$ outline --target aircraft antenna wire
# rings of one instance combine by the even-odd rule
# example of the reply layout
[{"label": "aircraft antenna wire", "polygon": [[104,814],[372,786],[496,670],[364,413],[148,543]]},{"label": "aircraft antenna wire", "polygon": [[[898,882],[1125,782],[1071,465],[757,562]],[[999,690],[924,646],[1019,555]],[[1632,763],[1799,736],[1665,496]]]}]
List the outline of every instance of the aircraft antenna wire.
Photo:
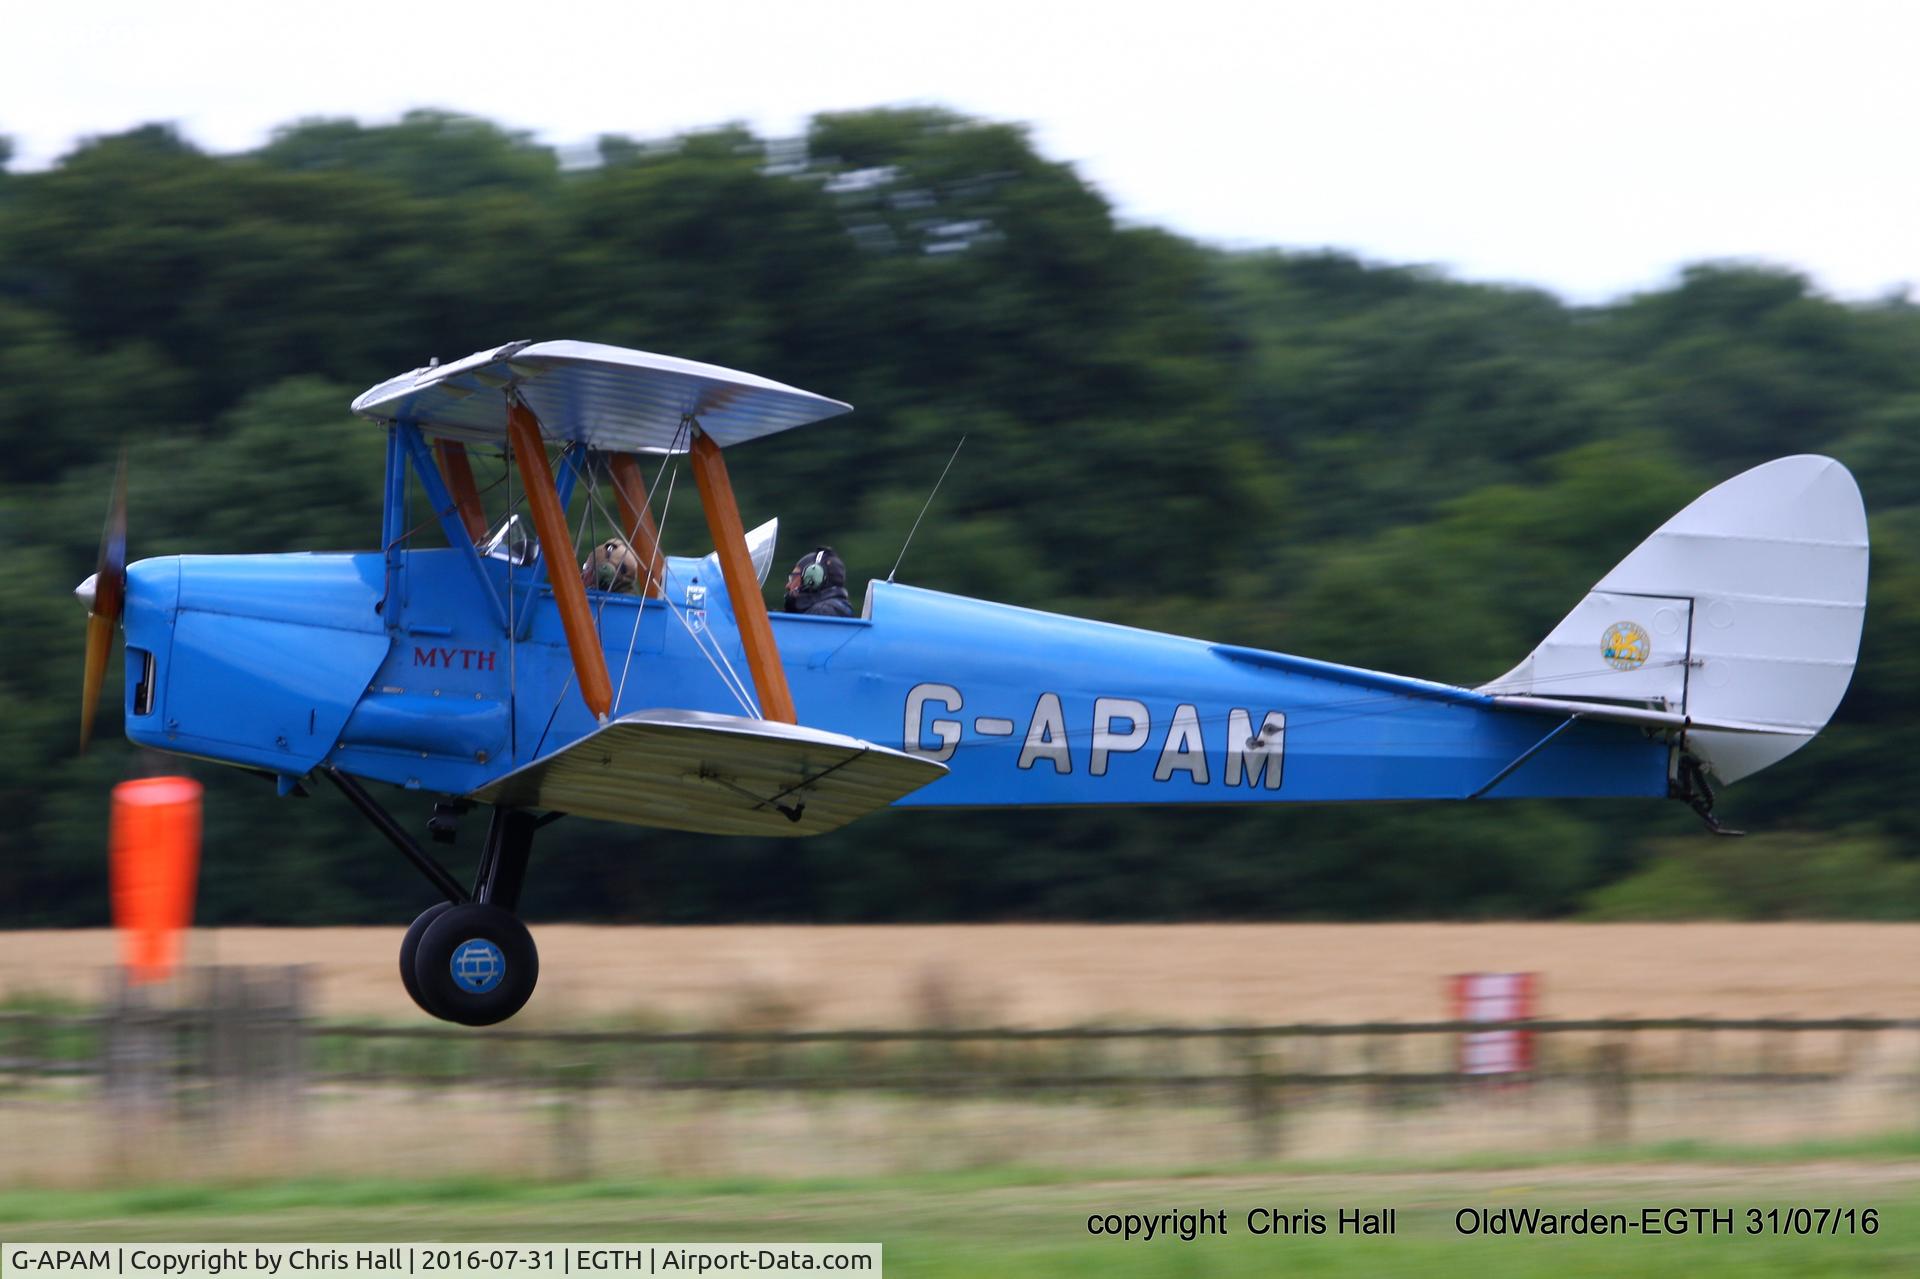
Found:
[{"label": "aircraft antenna wire", "polygon": [[915,520],[886,579],[887,583],[892,583],[907,550],[920,524],[965,442],[967,436],[963,433]]}]

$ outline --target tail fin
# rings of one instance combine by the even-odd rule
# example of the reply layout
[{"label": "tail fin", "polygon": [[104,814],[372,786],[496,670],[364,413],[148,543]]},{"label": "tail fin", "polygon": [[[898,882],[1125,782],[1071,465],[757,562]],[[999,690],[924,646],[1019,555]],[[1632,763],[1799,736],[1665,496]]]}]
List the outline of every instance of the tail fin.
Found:
[{"label": "tail fin", "polygon": [[1824,727],[1846,691],[1856,660],[1865,607],[1869,545],[1865,511],[1856,483],[1843,465],[1826,457],[1803,455],[1774,460],[1717,485],[1674,516],[1607,575],[1521,664],[1479,692],[1530,699],[1576,700],[1665,712],[1647,719],[1684,723],[1684,747],[1723,783],[1737,780],[1790,755]]}]

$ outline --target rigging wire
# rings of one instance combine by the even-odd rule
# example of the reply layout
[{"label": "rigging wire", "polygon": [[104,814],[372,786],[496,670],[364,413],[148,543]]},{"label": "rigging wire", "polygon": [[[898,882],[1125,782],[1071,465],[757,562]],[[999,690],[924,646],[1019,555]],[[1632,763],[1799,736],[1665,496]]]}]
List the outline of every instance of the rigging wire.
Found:
[{"label": "rigging wire", "polygon": [[[588,500],[584,503],[582,513],[573,544],[573,555],[579,558],[584,545],[589,522],[594,508],[594,481],[591,470],[563,451],[562,460],[568,465],[574,467],[578,475],[586,480]],[[553,571],[551,564],[548,571],[550,579]]]},{"label": "rigging wire", "polygon": [[[745,682],[731,664],[718,640],[708,632],[696,631],[667,591],[661,597],[671,613],[681,624],[721,681],[750,718],[762,718],[760,710]],[[683,431],[688,431],[692,419],[684,419],[672,442],[677,447]],[[600,503],[601,515],[613,524],[613,520]],[[589,497],[599,504],[598,494],[590,490]],[[666,513],[663,509],[661,533],[663,538]],[[622,682],[623,688],[627,672],[623,667]],[[636,613],[635,632],[636,637],[639,619]],[[670,481],[668,500],[670,504],[672,489]],[[675,456],[670,450],[668,457]]]},{"label": "rigging wire", "polygon": [[[665,531],[670,514],[677,464],[668,478],[667,488],[655,533],[655,554],[647,556],[646,581],[641,584],[640,598],[643,602],[653,587],[656,561],[662,574],[661,595],[665,597],[667,562],[664,547]],[[637,644],[637,636],[644,614],[644,602],[635,611],[629,642],[614,703],[617,709],[622,698]],[[668,473],[668,464],[676,455],[674,450],[678,445],[682,427],[678,428],[666,454],[662,456],[653,485],[647,493],[649,504],[658,490],[661,476]],[[630,540],[637,527],[627,531]]]},{"label": "rigging wire", "polygon": [[[513,476],[515,467],[510,433],[503,442],[503,477],[506,487],[508,517],[504,528],[505,532],[509,659],[509,684],[508,701],[510,732],[510,753],[518,761],[517,736],[518,689],[517,684],[517,637],[518,625],[514,584],[514,571],[516,556],[513,544],[514,521],[517,517],[518,500],[514,495]],[[509,418],[516,397],[510,385],[504,393]]]}]

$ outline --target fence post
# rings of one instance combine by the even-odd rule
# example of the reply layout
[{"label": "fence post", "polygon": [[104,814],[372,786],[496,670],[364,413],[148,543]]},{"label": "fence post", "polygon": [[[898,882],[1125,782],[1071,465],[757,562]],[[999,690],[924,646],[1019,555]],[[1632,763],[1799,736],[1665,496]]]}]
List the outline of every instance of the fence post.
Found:
[{"label": "fence post", "polygon": [[1238,1041],[1243,1067],[1243,1106],[1251,1157],[1256,1160],[1272,1159],[1281,1152],[1281,1139],[1276,1090],[1267,1072],[1262,1039],[1256,1036],[1245,1036]]},{"label": "fence post", "polygon": [[127,1180],[142,1172],[141,1153],[152,1154],[155,1138],[162,1130],[162,1105],[167,1099],[177,1064],[170,1020],[151,995],[151,988],[130,983],[126,969],[117,965],[109,970],[108,1011],[98,1046],[103,1058],[100,1075],[108,1101],[108,1122],[112,1130],[105,1148],[110,1179]]},{"label": "fence post", "polygon": [[591,1141],[591,1108],[592,1063],[583,1061],[560,1063],[556,1072],[554,1101],[551,1110],[555,1178],[562,1181],[583,1181],[592,1177],[593,1157]]},{"label": "fence post", "polygon": [[307,1105],[310,1090],[307,1076],[309,1027],[307,1012],[307,987],[310,971],[305,965],[290,965],[279,969],[279,989],[274,1004],[275,1013],[271,1026],[272,1043],[270,1054],[278,1083],[273,1105],[278,1121],[278,1161],[283,1174],[300,1167],[305,1152]]},{"label": "fence post", "polygon": [[23,1012],[10,1017],[0,1017],[0,1092],[11,1093],[20,1090],[27,1078],[38,1073],[37,1062],[28,1056],[27,1045],[43,1042],[45,1037],[33,1033],[40,1019],[31,1012]]},{"label": "fence post", "polygon": [[1390,1053],[1397,1060],[1401,1037],[1395,1034],[1385,1038],[1369,1034],[1361,1040],[1362,1071],[1370,1078],[1363,1087],[1362,1094],[1370,1122],[1367,1126],[1369,1143],[1379,1143],[1390,1131],[1399,1099],[1398,1090],[1388,1077],[1397,1071],[1389,1068],[1387,1060]]},{"label": "fence post", "polygon": [[1629,1137],[1631,1128],[1630,1103],[1629,1053],[1627,1040],[1613,1040],[1601,1044],[1595,1051],[1593,1078],[1595,1090],[1595,1142],[1600,1145],[1624,1145]]}]

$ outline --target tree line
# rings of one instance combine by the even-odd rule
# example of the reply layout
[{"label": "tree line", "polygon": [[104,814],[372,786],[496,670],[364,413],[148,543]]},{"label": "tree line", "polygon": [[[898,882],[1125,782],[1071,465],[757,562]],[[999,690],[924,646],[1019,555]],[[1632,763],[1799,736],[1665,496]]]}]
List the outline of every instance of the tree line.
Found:
[{"label": "tree line", "polygon": [[[1861,665],[1834,726],[1789,762],[1724,797],[1723,812],[1760,835],[1715,842],[1680,804],[1570,803],[881,815],[813,841],[729,840],[564,821],[542,836],[526,906],[533,916],[665,921],[1738,916],[1916,917],[1920,903],[1911,785],[1920,669],[1920,312],[1903,295],[1845,304],[1777,266],[1705,262],[1664,287],[1596,307],[1333,252],[1228,252],[1118,219],[1102,194],[1014,127],[923,108],[819,116],[800,138],[765,138],[733,126],[658,141],[606,136],[584,163],[482,120],[422,111],[386,126],[306,120],[244,155],[209,155],[161,125],[87,141],[46,172],[0,172],[0,518],[10,569],[0,576],[0,920],[15,927],[104,921],[106,791],[140,764],[110,729],[87,757],[73,754],[83,622],[71,588],[91,569],[115,454],[129,447],[134,554],[368,548],[378,540],[382,438],[345,409],[353,394],[398,371],[520,337],[584,337],[743,368],[854,402],[858,413],[759,444],[734,470],[748,522],[779,514],[786,547],[834,543],[851,565],[853,595],[886,570],[956,440],[969,440],[902,568],[902,580],[993,599],[1473,685],[1506,671],[1625,551],[1712,482],[1785,452],[1828,452],[1854,469],[1873,517],[1872,582]],[[209,788],[201,918],[214,922],[402,921],[428,896],[409,869],[331,795],[283,801],[256,778],[193,764]],[[700,520],[667,529],[675,553],[705,552]]]}]

